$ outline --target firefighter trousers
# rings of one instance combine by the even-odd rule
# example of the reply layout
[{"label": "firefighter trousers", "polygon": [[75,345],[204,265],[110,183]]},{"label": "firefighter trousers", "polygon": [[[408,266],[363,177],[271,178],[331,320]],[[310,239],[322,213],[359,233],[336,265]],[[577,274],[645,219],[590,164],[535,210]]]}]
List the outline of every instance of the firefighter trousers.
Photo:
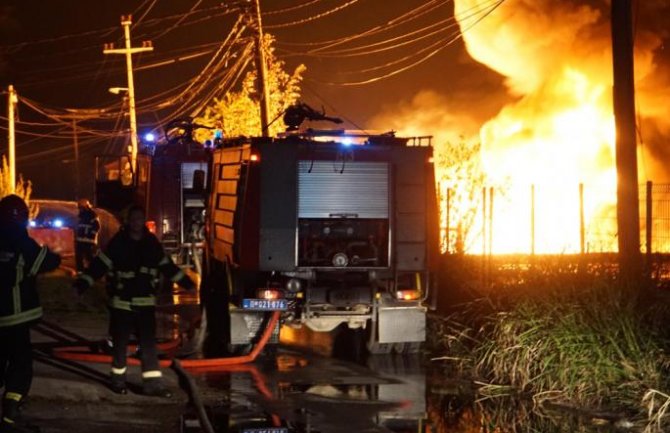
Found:
[{"label": "firefighter trousers", "polygon": [[97,245],[93,243],[87,242],[75,242],[75,251],[76,267],[78,272],[85,271],[86,267],[90,265],[97,252]]},{"label": "firefighter trousers", "polygon": [[143,378],[149,378],[160,377],[160,374],[156,338],[155,307],[133,307],[132,311],[113,308],[110,311],[110,331],[113,343],[113,350],[112,373],[117,374],[125,373],[127,348],[130,338],[133,333],[137,336],[140,349],[140,356],[143,374]]},{"label": "firefighter trousers", "polygon": [[2,423],[12,423],[18,414],[18,405],[28,392],[32,383],[33,369],[32,347],[30,333],[30,327],[27,323],[22,325],[0,328],[0,384],[4,383],[4,391],[2,405]]}]

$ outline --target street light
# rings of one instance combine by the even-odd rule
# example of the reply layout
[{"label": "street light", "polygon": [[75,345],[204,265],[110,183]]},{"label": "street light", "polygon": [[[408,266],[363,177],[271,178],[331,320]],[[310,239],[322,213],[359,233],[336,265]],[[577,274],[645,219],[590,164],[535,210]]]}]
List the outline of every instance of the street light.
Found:
[{"label": "street light", "polygon": [[128,92],[128,88],[120,87],[110,87],[112,88],[108,88],[108,91],[113,94],[118,95],[123,92]]}]

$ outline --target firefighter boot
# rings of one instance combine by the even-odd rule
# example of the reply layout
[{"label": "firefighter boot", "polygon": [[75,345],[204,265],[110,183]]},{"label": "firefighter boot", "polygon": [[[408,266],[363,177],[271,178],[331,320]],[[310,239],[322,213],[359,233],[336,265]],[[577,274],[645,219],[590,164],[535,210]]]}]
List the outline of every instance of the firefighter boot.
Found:
[{"label": "firefighter boot", "polygon": [[122,369],[125,371],[118,373],[112,372],[110,376],[110,389],[114,392],[118,394],[127,394],[126,378],[125,369]]},{"label": "firefighter boot", "polygon": [[21,402],[21,397],[14,393],[7,393],[2,403],[2,417],[0,421],[0,433],[34,433],[39,432],[39,428],[24,422],[21,420],[19,407]]},{"label": "firefighter boot", "polygon": [[168,398],[172,397],[172,393],[167,389],[160,377],[156,377],[152,378],[145,378],[143,381],[143,394],[149,396]]}]

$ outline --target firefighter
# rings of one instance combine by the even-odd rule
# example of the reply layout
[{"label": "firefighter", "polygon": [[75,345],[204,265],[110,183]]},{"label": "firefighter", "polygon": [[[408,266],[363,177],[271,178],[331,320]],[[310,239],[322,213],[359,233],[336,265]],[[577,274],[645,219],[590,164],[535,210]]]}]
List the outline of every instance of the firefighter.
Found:
[{"label": "firefighter", "polygon": [[81,199],[78,203],[79,214],[78,215],[78,221],[76,229],[76,238],[75,251],[77,271],[82,272],[86,265],[90,264],[97,250],[98,234],[100,230],[100,222],[97,214],[93,209],[90,203],[87,199]]},{"label": "firefighter", "polygon": [[158,239],[146,227],[146,217],[143,208],[135,206],[128,210],[126,223],[110,241],[104,250],[97,255],[87,270],[80,274],[75,283],[79,295],[105,274],[110,274],[110,331],[113,342],[110,387],[115,393],[126,394],[126,352],[130,337],[133,332],[137,335],[141,348],[140,355],[142,367],[143,389],[145,395],[170,397],[171,393],[163,384],[158,358],[156,343],[155,307],[159,273],[188,290],[192,290],[195,286],[192,280],[181,271],[166,254]]},{"label": "firefighter", "polygon": [[60,263],[60,256],[51,252],[47,247],[41,247],[28,235],[27,228],[29,210],[24,200],[14,194],[0,199],[0,387],[5,386],[2,404],[2,417],[0,423],[0,432],[14,432],[27,431],[18,418],[18,409],[30,388],[32,380],[32,351],[30,335],[30,327],[41,318],[42,312],[36,287],[36,275],[56,269]]}]

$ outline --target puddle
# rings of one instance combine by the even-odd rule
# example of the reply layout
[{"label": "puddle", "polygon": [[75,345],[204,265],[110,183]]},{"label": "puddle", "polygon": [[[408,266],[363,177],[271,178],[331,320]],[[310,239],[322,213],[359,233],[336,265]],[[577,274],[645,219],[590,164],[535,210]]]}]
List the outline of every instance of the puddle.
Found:
[{"label": "puddle", "polygon": [[[363,361],[351,362],[351,353],[340,353],[338,357],[329,356],[335,346],[333,337],[327,334],[302,335],[302,331],[292,330],[286,334],[282,331],[283,346],[274,357],[264,357],[256,363],[231,367],[226,371],[198,373],[196,378],[207,405],[210,418],[217,432],[250,433],[507,433],[527,432],[556,433],[562,432],[602,433],[625,431],[608,424],[599,425],[564,413],[540,413],[517,402],[499,401],[473,403],[470,383],[445,377],[445,373],[419,356],[386,355],[369,357]],[[185,297],[173,300],[175,305],[164,309],[159,316],[164,335],[188,337],[198,322],[199,308],[193,298]],[[186,414],[181,430],[187,433],[202,431],[194,415]]]}]

